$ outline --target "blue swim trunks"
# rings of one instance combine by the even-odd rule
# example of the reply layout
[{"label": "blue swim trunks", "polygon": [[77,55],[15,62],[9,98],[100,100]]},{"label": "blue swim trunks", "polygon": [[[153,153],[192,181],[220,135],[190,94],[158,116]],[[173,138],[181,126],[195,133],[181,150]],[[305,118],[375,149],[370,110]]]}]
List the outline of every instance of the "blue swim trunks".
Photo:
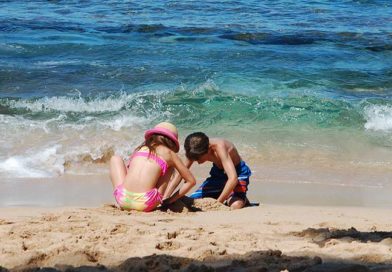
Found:
[{"label": "blue swim trunks", "polygon": [[[190,195],[191,198],[202,198],[209,197],[217,199],[220,195],[223,190],[228,178],[226,174],[223,169],[218,168],[214,163],[210,171],[210,175],[197,190]],[[246,193],[248,189],[249,179],[251,175],[251,171],[244,161],[241,161],[236,167],[236,171],[238,178],[238,182],[232,193],[229,197],[237,197],[246,200]]]}]

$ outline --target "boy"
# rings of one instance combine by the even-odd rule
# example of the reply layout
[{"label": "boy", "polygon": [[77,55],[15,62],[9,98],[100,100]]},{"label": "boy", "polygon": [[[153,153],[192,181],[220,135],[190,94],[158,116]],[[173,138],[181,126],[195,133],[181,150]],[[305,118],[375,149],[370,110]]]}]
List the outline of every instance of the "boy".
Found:
[{"label": "boy", "polygon": [[[210,176],[206,180],[190,197],[195,198],[211,197],[216,199],[223,204],[226,200],[229,206],[235,209],[243,208],[248,202],[246,195],[248,189],[249,179],[251,172],[249,168],[241,158],[234,144],[225,139],[215,138],[208,139],[208,136],[201,132],[196,132],[187,136],[184,145],[186,152],[186,160],[185,164],[189,169],[195,160],[200,164],[209,161],[214,163],[210,171]],[[169,184],[164,197],[169,197],[181,181],[181,177],[177,173],[173,179]],[[165,202],[171,203],[178,199],[177,193],[165,200]]]}]

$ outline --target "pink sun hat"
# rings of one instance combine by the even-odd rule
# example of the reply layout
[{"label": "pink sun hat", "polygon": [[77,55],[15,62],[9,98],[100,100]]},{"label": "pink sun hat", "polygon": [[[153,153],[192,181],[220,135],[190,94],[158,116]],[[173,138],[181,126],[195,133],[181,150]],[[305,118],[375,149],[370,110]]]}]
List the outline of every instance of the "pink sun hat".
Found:
[{"label": "pink sun hat", "polygon": [[158,124],[153,128],[148,130],[147,130],[144,135],[146,140],[152,136],[153,134],[157,134],[165,136],[172,140],[175,144],[176,146],[176,152],[178,152],[180,148],[180,146],[178,140],[178,131],[176,127],[172,124],[168,122],[162,122]]}]

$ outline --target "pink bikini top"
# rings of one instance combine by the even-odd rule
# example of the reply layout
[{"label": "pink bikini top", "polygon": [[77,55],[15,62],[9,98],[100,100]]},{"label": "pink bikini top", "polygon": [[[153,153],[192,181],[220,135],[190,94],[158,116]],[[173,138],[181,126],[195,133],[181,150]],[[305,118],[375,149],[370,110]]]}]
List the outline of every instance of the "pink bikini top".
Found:
[{"label": "pink bikini top", "polygon": [[[130,157],[130,158],[129,162],[133,159],[133,158],[138,156],[143,157],[150,158],[152,159],[160,166],[161,170],[161,176],[164,176],[168,168],[167,162],[154,154],[147,151],[140,151],[133,153]],[[128,162],[128,166],[127,166],[129,169],[129,164]]]}]

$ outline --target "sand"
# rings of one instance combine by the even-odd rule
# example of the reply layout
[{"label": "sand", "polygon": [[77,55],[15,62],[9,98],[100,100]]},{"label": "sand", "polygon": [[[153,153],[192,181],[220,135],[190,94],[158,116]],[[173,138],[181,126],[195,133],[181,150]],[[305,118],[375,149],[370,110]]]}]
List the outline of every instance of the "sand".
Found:
[{"label": "sand", "polygon": [[178,203],[165,210],[159,210],[149,213],[121,211],[109,203],[99,207],[69,207],[43,208],[9,207],[0,209],[0,263],[2,270],[29,271],[44,267],[64,271],[82,270],[121,271],[300,271],[392,271],[392,209],[357,207],[343,207],[276,205],[263,205],[236,210],[232,210],[212,199],[204,199],[191,202]]}]

